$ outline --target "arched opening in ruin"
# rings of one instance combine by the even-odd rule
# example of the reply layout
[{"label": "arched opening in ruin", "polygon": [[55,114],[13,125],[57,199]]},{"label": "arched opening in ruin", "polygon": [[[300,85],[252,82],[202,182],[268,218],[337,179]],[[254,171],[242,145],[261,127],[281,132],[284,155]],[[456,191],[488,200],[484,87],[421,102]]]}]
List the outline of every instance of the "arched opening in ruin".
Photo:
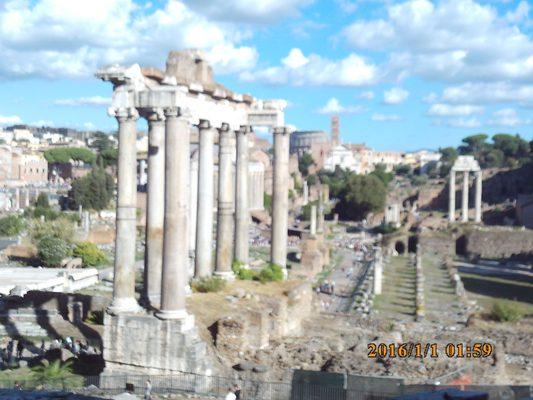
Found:
[{"label": "arched opening in ruin", "polygon": [[418,236],[413,235],[408,237],[408,252],[411,253],[416,253],[418,241]]},{"label": "arched opening in ruin", "polygon": [[406,249],[405,250],[405,245],[403,241],[397,241],[395,244],[395,251],[399,254],[404,254]]},{"label": "arched opening in ruin", "polygon": [[461,235],[460,237],[456,239],[455,246],[455,251],[456,255],[466,256],[467,246],[467,239],[465,235]]}]

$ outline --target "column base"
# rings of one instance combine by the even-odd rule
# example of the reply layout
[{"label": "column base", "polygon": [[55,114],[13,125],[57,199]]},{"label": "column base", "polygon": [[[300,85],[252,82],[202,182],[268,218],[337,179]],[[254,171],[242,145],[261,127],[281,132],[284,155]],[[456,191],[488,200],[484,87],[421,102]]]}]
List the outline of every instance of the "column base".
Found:
[{"label": "column base", "polygon": [[215,271],[213,274],[214,277],[217,277],[223,279],[227,281],[234,281],[235,279],[235,275],[234,275],[233,271]]},{"label": "column base", "polygon": [[182,320],[186,326],[191,323],[194,327],[194,316],[190,314],[184,309],[180,310],[160,310],[155,313],[156,317],[162,320]]},{"label": "column base", "polygon": [[107,309],[107,312],[111,314],[111,315],[115,315],[127,313],[140,313],[142,310],[141,306],[138,303],[134,298],[115,298]]}]

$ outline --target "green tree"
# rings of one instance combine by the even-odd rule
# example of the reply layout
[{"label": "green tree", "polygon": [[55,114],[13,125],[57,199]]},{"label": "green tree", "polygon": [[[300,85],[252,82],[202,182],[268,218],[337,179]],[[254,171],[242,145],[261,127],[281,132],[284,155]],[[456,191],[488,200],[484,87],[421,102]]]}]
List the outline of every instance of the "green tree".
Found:
[{"label": "green tree", "polygon": [[309,173],[309,168],[314,162],[313,157],[308,153],[304,153],[299,159],[299,165],[298,163],[299,170],[302,174],[303,176],[307,176]]},{"label": "green tree", "polygon": [[35,203],[35,207],[46,208],[50,208],[50,206],[48,196],[46,193],[42,193],[42,191],[38,196]]},{"label": "green tree", "polygon": [[61,148],[56,148],[48,150],[44,152],[44,156],[48,163],[66,163],[70,160],[82,161],[87,164],[93,164],[97,156],[87,148],[63,147]]},{"label": "green tree", "polygon": [[73,208],[76,209],[81,205],[85,208],[99,211],[106,208],[113,196],[114,184],[112,177],[106,173],[102,167],[95,167],[89,174],[82,178],[75,180],[72,184],[72,189],[69,195],[73,201],[72,202]]},{"label": "green tree", "polygon": [[399,164],[401,165],[397,165],[394,169],[395,174],[403,176],[406,176],[412,173],[412,167],[406,164]]},{"label": "green tree", "polygon": [[445,163],[453,164],[457,158],[458,154],[457,150],[453,147],[445,147],[443,148],[439,148],[439,152],[441,153],[441,160],[444,164]]},{"label": "green tree", "polygon": [[489,135],[483,134],[476,134],[463,138],[462,142],[465,144],[459,147],[460,154],[472,154],[475,156],[481,153],[485,149],[487,145],[486,141]]},{"label": "green tree", "polygon": [[370,174],[368,175],[352,175],[349,179],[339,202],[336,207],[336,210],[344,219],[359,220],[366,217],[371,212],[382,211],[385,205],[387,191],[384,182],[376,175]]},{"label": "green tree", "polygon": [[60,266],[63,259],[71,255],[71,250],[70,246],[66,241],[54,236],[45,236],[39,241],[37,245],[38,253],[40,259],[46,266],[51,267],[55,267]]},{"label": "green tree", "polygon": [[374,171],[372,171],[370,175],[372,175],[376,177],[382,181],[385,186],[387,186],[392,180],[394,176],[394,174],[389,172],[386,172],[386,166],[383,164],[377,164],[375,167]]},{"label": "green tree", "polygon": [[20,217],[16,215],[9,215],[0,219],[0,235],[5,236],[13,236],[17,235],[21,232],[24,227],[24,220]]},{"label": "green tree", "polygon": [[489,151],[485,154],[483,166],[488,167],[502,167],[505,163],[505,155],[502,150],[498,149],[493,149]]}]

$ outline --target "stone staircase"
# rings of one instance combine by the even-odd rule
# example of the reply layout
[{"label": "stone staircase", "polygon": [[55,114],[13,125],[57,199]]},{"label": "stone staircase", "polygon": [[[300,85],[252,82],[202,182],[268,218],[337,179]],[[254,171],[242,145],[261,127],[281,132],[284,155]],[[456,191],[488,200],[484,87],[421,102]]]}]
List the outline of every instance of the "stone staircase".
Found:
[{"label": "stone staircase", "polygon": [[445,266],[441,265],[438,259],[428,256],[423,256],[422,261],[423,272],[425,277],[424,288],[425,302],[426,312],[425,319],[432,322],[436,322],[442,324],[453,324],[460,322],[462,309],[460,301],[456,295]]},{"label": "stone staircase", "polygon": [[415,269],[414,264],[409,256],[396,256],[391,258],[384,263],[383,272],[383,279],[382,294],[376,297],[374,301],[374,306],[375,314],[381,317],[386,317],[403,321],[413,321],[415,313]]}]

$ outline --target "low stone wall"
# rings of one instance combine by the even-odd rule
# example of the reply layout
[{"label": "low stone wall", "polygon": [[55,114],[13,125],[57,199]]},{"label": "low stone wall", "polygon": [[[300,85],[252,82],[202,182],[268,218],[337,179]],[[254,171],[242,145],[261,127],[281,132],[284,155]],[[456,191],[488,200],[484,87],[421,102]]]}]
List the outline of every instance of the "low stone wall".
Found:
[{"label": "low stone wall", "polygon": [[424,232],[418,236],[418,242],[423,249],[426,254],[436,254],[442,257],[453,257],[455,254],[455,237],[452,233],[440,232]]},{"label": "low stone wall", "polygon": [[498,259],[513,258],[533,260],[533,230],[502,229],[482,229],[473,231],[467,235],[466,252],[471,257],[478,257],[492,259]]},{"label": "low stone wall", "polygon": [[289,291],[281,298],[276,298],[265,296],[260,296],[260,300],[263,305],[262,310],[243,309],[239,318],[226,317],[217,321],[211,329],[216,346],[219,350],[236,354],[247,349],[258,349],[267,347],[271,340],[277,340],[289,335],[298,335],[302,333],[302,321],[310,315],[312,310],[313,295],[310,283],[302,283]]}]

